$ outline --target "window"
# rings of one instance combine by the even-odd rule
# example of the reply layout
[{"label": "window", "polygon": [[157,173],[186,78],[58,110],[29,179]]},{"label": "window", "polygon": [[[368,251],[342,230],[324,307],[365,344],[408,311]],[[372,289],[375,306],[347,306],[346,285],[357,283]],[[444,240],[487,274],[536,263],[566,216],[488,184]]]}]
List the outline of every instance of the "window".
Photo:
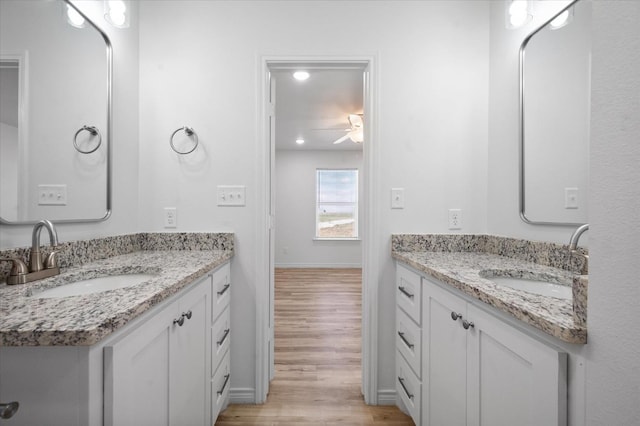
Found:
[{"label": "window", "polygon": [[317,169],[316,192],[316,238],[338,239],[343,238],[358,238],[358,169]]}]

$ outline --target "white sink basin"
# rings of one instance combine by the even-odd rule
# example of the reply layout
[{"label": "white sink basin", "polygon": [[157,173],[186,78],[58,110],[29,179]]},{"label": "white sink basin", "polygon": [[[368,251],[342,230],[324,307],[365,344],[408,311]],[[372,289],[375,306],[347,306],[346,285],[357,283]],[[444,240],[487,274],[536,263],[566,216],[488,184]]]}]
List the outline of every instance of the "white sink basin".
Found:
[{"label": "white sink basin", "polygon": [[572,299],[572,287],[570,286],[542,281],[511,277],[501,276],[495,276],[486,278],[499,285],[539,295],[564,299]]},{"label": "white sink basin", "polygon": [[39,298],[55,298],[84,295],[102,292],[134,286],[142,283],[156,276],[155,274],[141,273],[135,273],[133,274],[126,274],[107,276],[88,279],[75,282],[44,290],[33,294],[32,297]]}]

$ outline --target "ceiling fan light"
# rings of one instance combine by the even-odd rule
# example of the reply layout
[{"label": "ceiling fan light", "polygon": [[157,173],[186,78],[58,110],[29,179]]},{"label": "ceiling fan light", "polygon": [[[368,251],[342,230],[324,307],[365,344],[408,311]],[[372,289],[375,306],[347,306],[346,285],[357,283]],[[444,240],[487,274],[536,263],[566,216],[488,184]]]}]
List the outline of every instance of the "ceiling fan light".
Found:
[{"label": "ceiling fan light", "polygon": [[309,72],[300,70],[293,73],[293,77],[297,80],[299,81],[303,81],[307,80],[310,76]]}]

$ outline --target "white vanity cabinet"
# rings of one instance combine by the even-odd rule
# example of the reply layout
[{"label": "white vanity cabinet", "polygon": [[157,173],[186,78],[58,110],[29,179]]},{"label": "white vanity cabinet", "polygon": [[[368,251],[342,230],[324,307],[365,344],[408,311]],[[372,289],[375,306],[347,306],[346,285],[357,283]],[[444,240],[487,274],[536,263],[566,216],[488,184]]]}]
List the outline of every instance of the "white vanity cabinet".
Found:
[{"label": "white vanity cabinet", "polygon": [[200,426],[213,424],[218,414],[228,403],[230,379],[229,328],[230,263],[226,263],[202,277],[98,343],[91,346],[22,346],[0,347],[0,398],[20,401],[20,409],[9,422],[13,425],[31,425],[98,426],[105,425],[128,426],[151,425]]},{"label": "white vanity cabinet", "polygon": [[481,426],[508,425],[535,426],[542,425],[557,426],[566,424],[566,372],[567,354],[534,339],[480,308],[423,277],[423,310],[425,326],[423,330],[423,369],[430,374],[424,379],[423,396],[423,425],[458,425]]},{"label": "white vanity cabinet", "polygon": [[[421,303],[413,302],[420,306],[420,321],[408,323],[406,312],[398,306],[396,329],[396,371],[398,376],[396,386],[399,403],[412,417],[417,425],[428,426],[498,426],[503,425],[562,426],[567,424],[567,353],[533,337],[485,309],[479,301],[475,302],[456,290],[397,264],[396,288],[402,283],[421,281]],[[406,343],[397,335],[412,323],[420,326],[421,338]],[[413,367],[412,353],[419,357],[420,368]],[[410,385],[405,388],[399,385],[399,378]],[[414,345],[413,351],[408,351],[410,345]]]},{"label": "white vanity cabinet", "polygon": [[207,276],[185,294],[135,330],[104,348],[105,383],[104,408],[105,425],[205,425],[209,417],[207,410],[207,350],[209,334],[211,287],[211,276]]},{"label": "white vanity cabinet", "polygon": [[209,388],[212,402],[211,409],[211,418],[215,421],[219,413],[227,407],[229,399],[230,377],[230,360],[229,351],[231,335],[230,318],[230,290],[231,286],[230,265],[226,264],[215,272],[212,277],[212,310],[210,331],[211,335],[211,368]]},{"label": "white vanity cabinet", "polygon": [[397,304],[396,311],[396,392],[403,405],[416,424],[420,424],[421,418],[422,384],[421,380],[422,356],[422,332],[421,328],[422,320],[421,309],[422,295],[421,277],[408,269],[398,265],[396,276],[396,300]]}]

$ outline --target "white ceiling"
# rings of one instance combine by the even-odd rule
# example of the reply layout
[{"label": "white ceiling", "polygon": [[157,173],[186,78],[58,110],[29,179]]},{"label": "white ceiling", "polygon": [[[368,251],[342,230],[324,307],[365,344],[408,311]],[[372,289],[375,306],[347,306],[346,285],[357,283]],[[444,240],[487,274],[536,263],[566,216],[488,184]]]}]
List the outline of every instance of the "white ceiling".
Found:
[{"label": "white ceiling", "polygon": [[[349,139],[335,146],[333,142],[344,135],[349,127],[348,114],[363,114],[363,71],[358,69],[307,69],[311,77],[305,81],[298,81],[293,78],[294,69],[272,71],[272,77],[276,82],[276,150],[362,150],[362,144],[356,144]],[[298,137],[306,140],[302,146],[295,143]]]}]

